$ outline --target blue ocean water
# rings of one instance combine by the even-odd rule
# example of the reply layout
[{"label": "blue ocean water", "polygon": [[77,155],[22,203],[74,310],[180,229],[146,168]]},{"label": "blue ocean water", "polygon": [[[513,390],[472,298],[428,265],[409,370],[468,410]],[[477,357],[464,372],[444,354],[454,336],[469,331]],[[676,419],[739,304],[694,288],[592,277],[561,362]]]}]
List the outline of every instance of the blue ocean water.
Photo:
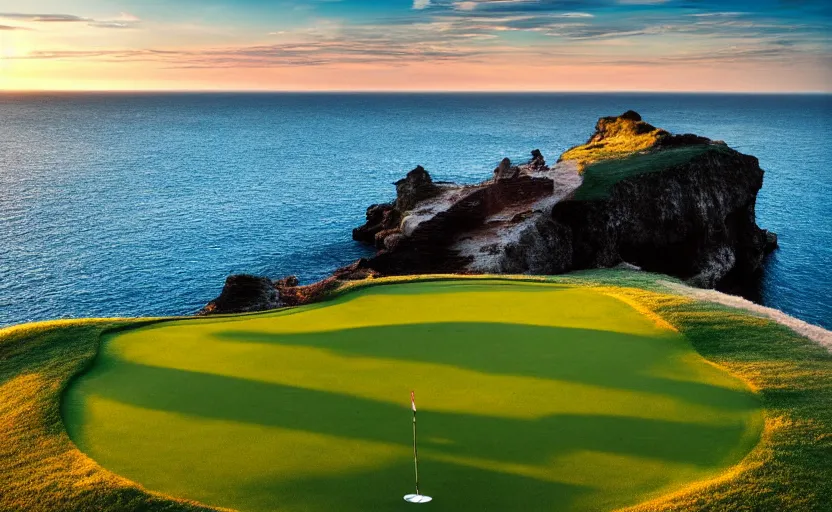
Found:
[{"label": "blue ocean water", "polygon": [[758,300],[806,320],[832,328],[832,154],[832,97],[817,95],[496,94],[0,94],[0,325],[65,317],[191,314],[219,293],[227,274],[245,272],[277,277],[294,273],[309,283],[368,252],[350,239],[351,228],[361,223],[367,205],[394,197],[392,182],[419,163],[437,179],[474,182],[486,178],[504,155],[520,161],[537,147],[553,162],[566,147],[585,141],[598,117],[636,109],[651,123],[676,132],[692,132],[728,142],[732,147],[758,157],[767,175],[757,203],[758,224],[779,234],[781,249],[769,259]]}]

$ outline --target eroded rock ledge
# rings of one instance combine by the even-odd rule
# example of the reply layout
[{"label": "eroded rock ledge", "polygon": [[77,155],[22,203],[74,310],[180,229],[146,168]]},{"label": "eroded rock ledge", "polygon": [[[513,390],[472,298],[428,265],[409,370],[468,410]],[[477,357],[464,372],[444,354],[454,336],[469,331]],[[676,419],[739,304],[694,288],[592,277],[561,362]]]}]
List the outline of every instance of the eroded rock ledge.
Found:
[{"label": "eroded rock ledge", "polygon": [[691,134],[675,135],[644,122],[640,115],[630,110],[621,116],[601,118],[588,142],[565,151],[556,165],[549,166],[540,151],[534,150],[529,161],[519,166],[504,158],[490,178],[476,185],[461,185],[436,181],[419,165],[396,183],[396,200],[368,207],[365,224],[353,230],[353,239],[376,247],[376,255],[339,270],[322,282],[303,287],[292,278],[271,282],[272,296],[268,282],[247,276],[229,279],[221,296],[203,309],[202,314],[260,310],[309,302],[341,281],[375,276],[432,273],[500,273],[555,274],[581,269],[622,266],[670,274],[701,287],[713,287],[749,277],[760,271],[765,254],[776,247],[776,236],[757,227],[755,220],[755,199],[764,179],[756,157],[739,153],[723,143]]}]

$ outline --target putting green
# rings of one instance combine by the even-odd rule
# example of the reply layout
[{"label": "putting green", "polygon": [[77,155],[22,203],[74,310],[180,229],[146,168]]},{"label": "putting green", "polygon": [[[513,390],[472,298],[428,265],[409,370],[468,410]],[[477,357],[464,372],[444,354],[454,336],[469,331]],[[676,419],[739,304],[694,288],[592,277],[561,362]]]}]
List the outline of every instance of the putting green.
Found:
[{"label": "putting green", "polygon": [[740,460],[757,443],[763,424],[757,398],[738,380],[703,360],[680,335],[655,323],[622,301],[587,288],[494,280],[428,282],[370,287],[322,304],[269,314],[176,321],[109,335],[93,368],[69,388],[62,405],[67,429],[79,448],[105,467],[152,490],[209,504],[249,511],[355,511],[413,509],[401,496],[414,490],[409,392],[415,388],[418,405],[421,491],[434,497],[433,510],[605,510],[634,504],[716,475]]}]

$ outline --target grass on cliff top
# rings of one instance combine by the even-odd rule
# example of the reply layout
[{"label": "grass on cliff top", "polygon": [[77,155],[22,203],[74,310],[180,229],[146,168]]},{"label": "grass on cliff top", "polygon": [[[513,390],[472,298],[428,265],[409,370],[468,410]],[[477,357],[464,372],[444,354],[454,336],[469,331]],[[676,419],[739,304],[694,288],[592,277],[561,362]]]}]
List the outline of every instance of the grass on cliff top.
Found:
[{"label": "grass on cliff top", "polygon": [[[832,493],[832,411],[832,356],[818,346],[771,321],[748,316],[723,307],[663,293],[654,275],[613,271],[595,271],[548,279],[553,282],[591,287],[594,294],[618,297],[658,323],[667,322],[677,328],[699,354],[740,378],[756,390],[766,418],[762,440],[741,463],[711,481],[691,484],[669,495],[658,496],[632,510],[765,510],[818,511],[831,510],[828,498]],[[210,509],[153,493],[107,471],[79,451],[65,433],[58,402],[71,377],[84,371],[92,362],[99,347],[101,336],[113,337],[111,329],[147,325],[139,322],[119,321],[81,321],[30,325],[0,331],[0,510],[123,511],[189,511]],[[408,430],[407,403],[395,393],[396,404],[363,397],[349,378],[325,384],[334,391],[324,394],[309,384],[290,393],[284,384],[216,374],[226,372],[225,367],[181,368],[169,364],[158,367],[127,361],[117,361],[115,366],[106,367],[112,357],[164,359],[166,349],[182,350],[175,340],[160,351],[152,336],[145,342],[122,347],[127,352],[103,353],[92,374],[78,382],[81,387],[89,378],[106,377],[112,369],[155,374],[151,380],[134,391],[119,383],[114,390],[88,395],[102,407],[126,408],[130,413],[111,417],[113,428],[134,429],[122,421],[143,415],[167,417],[170,422],[199,422],[207,435],[214,429],[248,428],[264,435],[263,451],[256,445],[243,447],[256,465],[263,459],[277,465],[278,472],[287,470],[278,454],[266,452],[271,429],[298,436],[306,450],[319,441],[325,443],[334,430],[352,429],[353,437],[343,441],[333,460],[351,460],[352,467],[392,461],[392,470],[407,480],[389,488],[373,488],[373,493],[403,494],[409,490],[409,473],[395,462],[409,451],[399,440],[400,433],[383,433],[373,426],[365,433],[358,415],[367,412],[405,416],[400,427]],[[461,487],[486,485],[485,489],[503,490],[519,485],[517,495],[530,503],[549,503],[548,509],[561,510],[561,504],[545,500],[555,489],[578,500],[595,491],[570,480],[555,482],[527,469],[537,456],[522,445],[522,434],[533,433],[537,422],[525,418],[521,400],[513,399],[493,407],[515,409],[516,417],[496,419],[486,409],[470,414],[443,410],[443,402],[459,398],[443,396],[438,403],[431,402],[442,393],[416,392],[423,413],[420,420],[427,453],[423,478],[424,491],[441,484],[427,475],[450,471],[456,475],[479,475]],[[331,332],[308,337],[295,331],[288,346],[270,338],[250,339],[218,338],[234,355],[230,371],[236,371],[240,361],[257,366],[245,359],[245,352],[262,346],[300,356],[314,354],[318,364],[326,357],[353,365],[368,364],[362,371],[384,371],[387,364],[413,364],[433,366],[440,361],[424,360],[408,352],[402,362],[392,352],[408,349],[392,343],[368,342],[358,335],[354,343],[330,343]],[[680,463],[682,458],[691,457],[701,462],[715,456],[712,451],[695,451],[684,445],[698,446],[701,426],[670,423],[665,426],[681,438],[679,445],[643,459],[620,451],[622,445],[650,451],[649,442],[625,438],[616,450],[609,433],[630,432],[632,425],[620,424],[601,433],[587,449],[570,452],[574,458],[592,462],[592,455],[613,460],[618,452],[620,464],[633,463],[642,468],[652,464]],[[440,367],[445,372],[473,371],[476,364],[491,378],[506,379],[524,378],[508,367],[517,365],[524,348],[537,342],[520,337],[510,337],[511,348],[496,361],[488,354],[500,345],[484,337],[487,349],[483,354],[440,351],[439,358],[461,358]],[[274,392],[276,385],[284,390],[282,397],[310,398],[343,411],[348,425],[322,424],[313,433],[298,426],[316,424],[309,418],[329,412],[299,409],[300,418],[280,419],[280,413],[248,406],[264,387]],[[164,396],[177,388],[163,388],[156,394],[147,388],[162,375],[162,381],[195,379],[192,385],[223,389],[231,385],[240,403],[226,402],[227,410],[261,421],[241,422],[216,416],[227,412],[204,405],[208,402],[191,386],[179,390],[194,397],[193,404],[174,393],[169,401]],[[267,484],[299,491],[279,493],[280,509],[290,508],[307,490],[341,487],[334,475],[344,468],[332,467],[333,474],[316,476],[300,469],[295,479],[284,481],[271,475],[250,482],[252,492]],[[642,387],[653,380],[663,381],[670,396],[682,391],[689,400],[700,400],[695,409],[714,392],[686,394],[700,383],[701,375],[666,374],[659,365],[656,372],[630,374],[629,385],[618,391],[637,394],[650,391]],[[485,438],[475,432],[468,436],[447,438],[442,434],[483,418],[488,429],[523,426],[518,437],[506,439],[510,446],[501,446],[501,440],[494,440],[492,460],[473,456],[467,451]],[[338,379],[339,373],[303,376],[301,364],[282,367],[290,373],[270,372],[265,360],[259,372],[266,379]],[[592,440],[593,432],[584,432],[586,425],[553,422],[554,438],[546,443],[568,442],[579,437]],[[571,365],[550,370],[545,359],[526,361],[541,371],[569,372],[566,386],[590,386],[589,392],[602,392],[581,379],[583,367]],[[215,325],[233,326],[243,320],[256,320],[267,326],[272,319],[297,317],[297,310],[212,320]],[[157,453],[157,470],[186,471],[179,465],[190,465],[197,473],[206,471],[207,462],[189,457],[164,464],[163,454]],[[649,339],[631,333],[634,353],[625,350],[616,363],[626,363],[630,358],[643,356],[639,347],[653,346]],[[607,486],[621,488],[633,485],[629,470],[613,467]],[[182,329],[208,320],[191,320],[125,333],[127,337],[163,331],[165,326]],[[213,365],[209,358],[200,356],[200,344],[181,362],[191,365]],[[364,474],[359,471],[346,479],[359,486],[380,477],[371,469]],[[590,364],[587,378],[622,379],[612,371],[607,375],[592,371]],[[646,414],[661,414],[661,406],[647,402]],[[372,447],[371,457],[351,459],[344,451],[357,455]],[[327,310],[332,303],[312,305],[305,311]],[[641,419],[635,423],[655,429],[660,425]],[[447,495],[442,491],[434,505],[442,507]],[[76,409],[75,413],[84,421],[95,419]],[[174,440],[183,434],[175,429],[166,433]],[[405,279],[411,281],[437,280],[431,276]],[[561,304],[553,304],[549,310],[556,317]],[[165,431],[145,433],[152,438],[166,435]],[[420,378],[438,379],[431,370]],[[134,470],[142,470],[145,461],[138,460]],[[416,338],[437,344],[429,335]],[[638,407],[627,411],[627,415],[640,414]],[[672,364],[685,366],[686,356]],[[174,413],[174,408],[186,408],[185,414]],[[588,476],[580,471],[574,477],[579,480]],[[704,470],[704,466],[694,463],[692,470]],[[592,330],[605,325],[604,316]],[[321,495],[318,507],[330,497]],[[601,352],[602,361],[614,360]],[[372,386],[362,392],[378,393]],[[588,403],[587,407],[599,407],[604,404]],[[568,451],[561,454],[568,465]],[[226,451],[221,441],[216,449]],[[298,425],[285,425],[289,419]],[[593,342],[587,348],[599,348]],[[118,449],[111,456],[119,457]],[[194,343],[186,338],[182,343]]]},{"label": "grass on cliff top", "polygon": [[664,171],[675,166],[682,165],[708,152],[719,153],[727,153],[731,151],[727,146],[716,145],[699,145],[678,147],[645,153],[636,153],[620,158],[609,159],[596,162],[585,167],[583,174],[583,183],[575,192],[574,199],[579,200],[593,200],[608,197],[613,186],[620,181],[637,175]]},{"label": "grass on cliff top", "polygon": [[561,154],[560,160],[573,160],[577,161],[579,171],[583,171],[590,164],[603,160],[620,157],[640,151],[644,151],[655,146],[660,136],[667,133],[666,131],[653,127],[642,121],[634,121],[626,119],[610,117],[599,120],[598,128],[602,130],[606,135],[602,141],[592,142],[574,147]]}]

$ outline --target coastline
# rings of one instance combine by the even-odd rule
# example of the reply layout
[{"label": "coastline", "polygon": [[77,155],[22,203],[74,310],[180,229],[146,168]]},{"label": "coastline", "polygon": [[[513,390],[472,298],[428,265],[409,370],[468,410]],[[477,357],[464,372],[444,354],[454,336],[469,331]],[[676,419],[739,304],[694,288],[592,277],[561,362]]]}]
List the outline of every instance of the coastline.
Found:
[{"label": "coastline", "polygon": [[[655,95],[605,94],[532,97],[504,94],[489,101],[457,94],[448,99],[434,95],[356,95],[333,103],[331,95],[317,95],[308,101],[279,95],[223,96],[177,94],[172,105],[159,93],[134,101],[129,96],[114,94],[92,103],[60,97],[48,104],[18,100],[3,102],[7,123],[4,134],[9,145],[38,140],[37,133],[53,133],[30,157],[16,162],[5,176],[12,215],[0,221],[13,250],[7,253],[0,288],[0,325],[62,317],[190,315],[219,293],[223,279],[229,274],[298,275],[305,284],[318,280],[331,270],[365,255],[362,248],[349,241],[349,230],[361,222],[363,206],[390,198],[390,183],[419,162],[439,180],[471,183],[486,177],[504,154],[517,160],[537,146],[552,160],[570,143],[585,139],[598,115],[635,107],[653,123],[676,132],[694,132],[725,140],[733,148],[757,156],[767,175],[757,203],[758,223],[781,234],[781,252],[767,263],[767,273],[758,295],[761,302],[829,329],[830,304],[822,299],[831,282],[822,269],[831,265],[819,219],[829,188],[828,151],[811,136],[828,111],[828,96]],[[107,153],[84,151],[65,122],[51,129],[42,119],[74,119],[84,110],[95,113],[86,129],[90,145],[111,148]],[[184,116],[202,120],[190,136],[208,142],[171,153],[171,141],[182,140]],[[210,138],[225,127],[223,111],[245,120],[244,137]],[[64,241],[58,249],[26,227],[35,224]],[[47,155],[62,154],[72,169],[57,175]],[[291,146],[279,136],[284,120],[298,133]],[[374,122],[347,126],[338,119],[371,115]],[[314,144],[330,131],[338,135],[319,148]],[[124,111],[124,132],[110,129]],[[31,180],[43,193],[32,196],[25,184]],[[327,204],[325,211],[308,207],[320,199]],[[367,98],[376,98],[380,108],[367,108]],[[148,190],[193,192],[148,194]],[[261,114],[249,116],[253,103]],[[315,115],[296,116],[300,108]],[[233,168],[234,181],[223,178]],[[338,190],[329,186],[337,175]],[[450,114],[462,122],[448,123]]]}]

